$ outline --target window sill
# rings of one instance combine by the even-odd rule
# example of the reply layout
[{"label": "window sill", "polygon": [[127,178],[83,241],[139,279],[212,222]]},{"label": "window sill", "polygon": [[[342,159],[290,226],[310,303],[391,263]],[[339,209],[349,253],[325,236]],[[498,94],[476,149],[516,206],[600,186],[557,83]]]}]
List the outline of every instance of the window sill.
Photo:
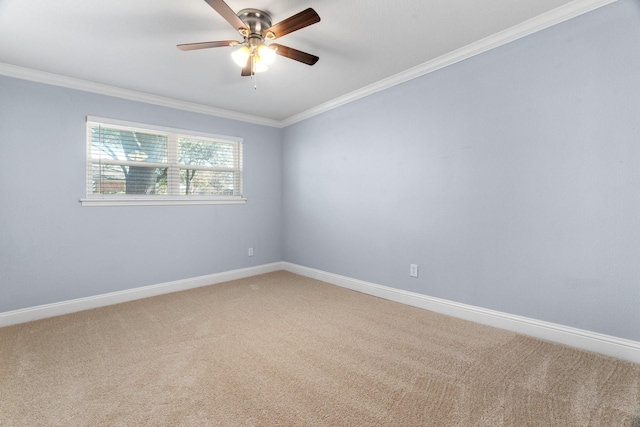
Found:
[{"label": "window sill", "polygon": [[185,205],[200,205],[223,204],[245,204],[247,199],[240,197],[218,197],[214,198],[202,197],[186,197],[164,198],[160,197],[146,198],[107,198],[91,198],[79,199],[83,207],[91,207],[102,206],[106,207],[113,206],[162,206]]}]

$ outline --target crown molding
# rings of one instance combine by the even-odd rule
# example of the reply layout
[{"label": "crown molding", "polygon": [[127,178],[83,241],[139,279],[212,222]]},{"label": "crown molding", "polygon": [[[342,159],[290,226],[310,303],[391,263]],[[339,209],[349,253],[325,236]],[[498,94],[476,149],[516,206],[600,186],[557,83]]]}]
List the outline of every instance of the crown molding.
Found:
[{"label": "crown molding", "polygon": [[0,75],[22,79],[57,86],[110,96],[172,108],[229,119],[274,127],[283,127],[279,121],[199,104],[179,100],[98,83],[14,65],[0,62]]},{"label": "crown molding", "polygon": [[612,3],[619,0],[576,0],[512,27],[465,46],[427,62],[367,86],[298,114],[292,116],[282,121],[282,127],[288,126],[373,94],[464,60],[558,24]]},{"label": "crown molding", "polygon": [[512,27],[412,68],[384,79],[300,113],[289,117],[281,121],[236,112],[213,107],[111,86],[4,63],[0,62],[0,74],[17,78],[131,100],[229,119],[280,128],[288,126],[397,85],[443,68],[571,19],[619,0],[574,0],[574,1]]}]

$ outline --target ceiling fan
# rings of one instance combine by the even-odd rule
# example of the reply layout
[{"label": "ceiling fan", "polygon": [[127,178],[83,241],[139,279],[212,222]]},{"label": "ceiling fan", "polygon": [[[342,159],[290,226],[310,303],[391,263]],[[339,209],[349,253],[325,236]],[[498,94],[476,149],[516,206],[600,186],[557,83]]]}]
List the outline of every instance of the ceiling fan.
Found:
[{"label": "ceiling fan", "polygon": [[244,37],[243,41],[230,40],[180,44],[176,46],[183,51],[230,46],[241,46],[232,55],[235,62],[242,66],[241,76],[252,76],[257,72],[264,71],[269,63],[274,59],[276,54],[312,66],[318,61],[319,57],[299,50],[275,43],[265,45],[265,40],[273,40],[316,23],[320,21],[320,17],[313,9],[309,8],[273,25],[269,13],[256,9],[243,9],[236,14],[223,0],[204,0]]}]

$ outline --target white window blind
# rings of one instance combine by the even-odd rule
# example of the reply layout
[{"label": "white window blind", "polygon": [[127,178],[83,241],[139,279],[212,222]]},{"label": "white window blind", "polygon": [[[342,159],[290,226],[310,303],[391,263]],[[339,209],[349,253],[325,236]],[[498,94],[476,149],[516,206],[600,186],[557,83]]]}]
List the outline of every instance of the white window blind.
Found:
[{"label": "white window blind", "polygon": [[241,203],[245,201],[242,195],[242,143],[241,139],[198,133],[191,133],[181,130],[89,117],[87,121],[87,198],[82,200],[83,205],[118,204],[171,204],[194,203]]}]

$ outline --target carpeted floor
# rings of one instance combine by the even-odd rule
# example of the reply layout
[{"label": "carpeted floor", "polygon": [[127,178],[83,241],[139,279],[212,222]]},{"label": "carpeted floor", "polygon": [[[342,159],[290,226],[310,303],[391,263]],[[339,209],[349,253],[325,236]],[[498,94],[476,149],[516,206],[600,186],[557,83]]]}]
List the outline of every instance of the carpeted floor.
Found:
[{"label": "carpeted floor", "polygon": [[379,299],[285,272],[278,272],[0,329],[0,426],[174,426],[616,426],[640,427],[640,366]]}]

